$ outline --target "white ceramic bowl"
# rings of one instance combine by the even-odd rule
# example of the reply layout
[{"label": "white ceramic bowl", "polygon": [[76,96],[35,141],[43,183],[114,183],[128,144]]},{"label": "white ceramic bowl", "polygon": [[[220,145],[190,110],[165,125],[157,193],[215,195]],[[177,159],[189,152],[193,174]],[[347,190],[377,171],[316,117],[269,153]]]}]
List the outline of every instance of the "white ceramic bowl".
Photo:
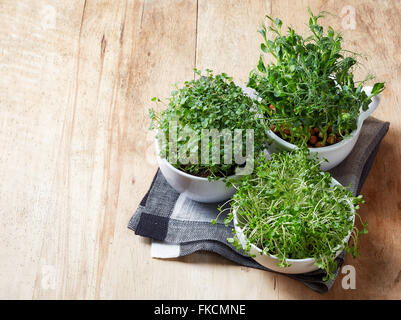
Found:
[{"label": "white ceramic bowl", "polygon": [[235,187],[228,188],[222,180],[216,180],[210,181],[206,178],[191,175],[179,170],[172,165],[164,158],[160,158],[159,153],[159,148],[157,140],[155,140],[157,159],[160,169],[168,183],[178,192],[195,201],[206,203],[214,203],[228,200],[235,192]]},{"label": "white ceramic bowl", "polygon": [[[321,163],[321,170],[326,171],[340,164],[350,153],[354,147],[357,141],[364,121],[378,106],[380,102],[380,97],[379,95],[372,98],[372,101],[366,111],[361,111],[358,121],[356,130],[352,132],[349,136],[340,142],[332,145],[318,148],[309,148],[311,154],[317,154],[319,160],[327,159],[329,161]],[[286,150],[289,151],[299,148],[297,146],[282,139],[270,130],[266,133],[272,141],[269,145],[267,150],[269,154]],[[250,90],[247,87],[247,94],[253,98],[257,98],[255,91]],[[363,89],[369,97],[371,93],[372,87],[364,87]]]},{"label": "white ceramic bowl", "polygon": [[[277,264],[280,262],[276,256],[264,253],[262,254],[262,250],[251,243],[250,254],[256,256],[252,258],[260,264],[271,270],[276,271],[281,273],[292,274],[297,274],[311,272],[319,269],[315,264],[315,258],[295,259],[289,259],[285,260],[291,265],[288,267],[279,267]],[[238,224],[238,220],[237,218],[236,211],[234,208],[233,213],[234,219],[233,219],[236,235],[241,244],[244,249],[247,243],[247,240],[242,230]],[[353,214],[353,225],[355,222],[355,210],[353,205],[349,202],[351,211]],[[352,229],[342,242],[347,243],[351,235]],[[332,177],[333,184],[337,184],[339,185],[341,184]],[[341,250],[337,251],[337,256],[343,251]]]}]

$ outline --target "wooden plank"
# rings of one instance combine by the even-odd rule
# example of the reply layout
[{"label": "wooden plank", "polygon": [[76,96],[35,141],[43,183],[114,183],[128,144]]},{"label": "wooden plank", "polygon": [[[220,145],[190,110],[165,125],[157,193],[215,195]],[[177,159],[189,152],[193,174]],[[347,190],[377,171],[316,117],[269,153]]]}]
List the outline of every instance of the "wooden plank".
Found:
[{"label": "wooden plank", "polygon": [[[6,276],[3,295],[25,298],[93,298],[101,283],[102,269],[109,249],[105,242],[114,231],[114,224],[121,180],[123,146],[127,132],[128,116],[132,103],[128,92],[132,86],[132,76],[129,71],[132,64],[130,58],[135,37],[139,31],[142,3],[138,2],[83,1],[42,3],[28,1],[17,6],[15,34],[15,42],[12,34],[5,40],[15,43],[15,51],[24,53],[19,61],[10,53],[5,57],[11,60],[4,63],[9,77],[5,100],[10,104],[10,111],[6,114],[1,137],[9,145],[17,144],[18,148],[2,154],[1,176],[3,180],[14,182],[14,193],[3,192],[2,203],[8,203],[1,208],[7,213],[14,212],[20,218],[11,226],[7,225],[5,234],[8,241],[15,238],[14,229],[22,233],[17,253],[10,246],[2,254],[14,257],[2,276]],[[36,68],[40,71],[29,78],[34,84],[21,83],[18,71],[10,69],[21,62],[24,69]],[[24,288],[15,287],[11,279],[20,277]],[[45,59],[53,53],[55,58],[49,64]],[[7,13],[8,6],[1,13]],[[15,104],[13,99],[21,99]],[[32,56],[38,59],[25,59]],[[21,270],[15,269],[16,264]]]},{"label": "wooden plank", "polygon": [[39,262],[43,243],[57,243],[58,224],[47,225],[51,221],[55,221],[58,214],[62,216],[64,212],[63,207],[68,205],[62,201],[63,184],[58,182],[60,167],[59,154],[63,147],[61,144],[64,119],[68,114],[75,83],[70,79],[74,77],[76,66],[76,52],[83,2],[73,1],[66,3],[60,1],[49,4],[44,1],[21,1],[17,3],[10,1],[2,1],[0,10],[1,20],[1,78],[0,82],[1,106],[1,127],[0,138],[2,149],[0,156],[0,177],[5,183],[0,188],[1,217],[2,225],[0,254],[2,263],[0,272],[1,282],[0,297],[33,298],[35,289],[35,282],[41,284],[40,275],[50,275],[51,284],[43,280],[43,287],[54,286],[56,276],[62,274],[63,263],[59,263],[52,255],[48,261]]},{"label": "wooden plank", "polygon": [[[153,1],[146,0],[142,5],[139,31],[134,41],[129,71],[128,69],[130,88],[127,94],[127,123],[126,132],[119,155],[122,165],[119,195],[114,208],[110,209],[115,216],[114,223],[115,232],[102,241],[104,254],[100,262],[103,266],[102,275],[98,279],[99,283],[95,297],[104,298],[149,298],[177,298],[189,295],[191,291],[197,291],[191,285],[193,273],[183,261],[164,261],[150,258],[150,242],[134,234],[127,226],[129,220],[151,182],[157,168],[153,146],[153,135],[148,129],[149,125],[148,108],[153,107],[160,109],[165,107],[151,102],[151,98],[155,96],[166,99],[174,88],[174,84],[182,82],[193,77],[195,51],[196,19],[196,1],[181,0]],[[109,229],[109,221],[105,220],[100,234]],[[183,288],[182,283],[189,283],[188,288]],[[132,16],[126,18],[135,21],[136,17]],[[110,197],[115,191],[110,190]]]},{"label": "wooden plank", "polygon": [[229,0],[215,1],[199,0],[197,48],[196,63],[197,67],[203,70],[207,68],[214,70],[216,73],[225,72],[233,77],[240,84],[246,84],[250,70],[256,67],[260,53],[260,49],[261,37],[257,31],[263,23],[265,15],[270,13],[271,5],[270,0],[244,1],[227,1]]}]

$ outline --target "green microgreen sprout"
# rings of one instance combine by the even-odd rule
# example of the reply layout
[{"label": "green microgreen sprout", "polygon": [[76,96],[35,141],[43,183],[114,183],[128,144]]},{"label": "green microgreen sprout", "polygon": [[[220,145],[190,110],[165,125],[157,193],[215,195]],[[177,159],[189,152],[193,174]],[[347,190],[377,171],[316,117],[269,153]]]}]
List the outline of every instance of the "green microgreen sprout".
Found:
[{"label": "green microgreen sprout", "polygon": [[[295,259],[314,258],[316,265],[327,272],[325,280],[332,279],[337,266],[335,259],[338,251],[345,250],[352,253],[356,258],[358,253],[357,246],[359,235],[367,232],[367,224],[363,223],[356,211],[363,202],[362,195],[353,196],[349,189],[337,184],[333,184],[331,175],[327,172],[321,172],[319,168],[321,163],[316,158],[311,156],[307,148],[302,148],[294,151],[271,154],[271,160],[267,160],[262,152],[257,159],[253,174],[241,177],[240,181],[236,181],[235,186],[237,190],[230,202],[232,207],[220,209],[220,214],[228,213],[224,220],[227,227],[233,219],[235,210],[238,223],[242,229],[247,241],[246,248],[242,247],[233,229],[234,236],[227,241],[239,250],[243,248],[248,255],[252,244],[261,249],[263,253],[275,255],[279,261],[278,266],[283,267],[290,265],[286,259]],[[355,217],[359,217],[363,228],[359,231],[354,221],[354,214],[350,206],[354,206]],[[344,240],[350,234],[352,239],[348,245]]]},{"label": "green microgreen sprout", "polygon": [[[196,79],[184,82],[182,87],[176,86],[176,90],[172,92],[167,104],[167,108],[159,113],[152,109],[148,112],[152,121],[150,128],[157,131],[156,137],[161,144],[162,136],[169,137],[169,133],[171,121],[176,121],[178,136],[177,146],[178,152],[189,149],[188,153],[194,152],[197,156],[194,162],[182,163],[179,158],[177,163],[172,163],[168,144],[165,158],[177,168],[190,174],[211,179],[225,178],[234,174],[236,169],[240,164],[236,164],[233,157],[232,163],[224,163],[224,137],[220,135],[220,163],[213,162],[211,151],[209,161],[202,162],[200,153],[201,147],[202,129],[216,129],[219,133],[225,130],[232,132],[236,129],[252,129],[254,133],[254,152],[256,153],[262,150],[267,141],[266,134],[266,127],[263,121],[255,121],[260,115],[260,111],[254,101],[243,92],[242,88],[236,85],[231,77],[224,73],[215,75],[208,68],[204,75],[200,70],[194,69]],[[187,129],[192,130],[199,139],[188,148],[189,140],[184,136]],[[158,103],[163,102],[155,96],[152,100]],[[243,150],[245,150],[245,132],[243,138]],[[210,152],[212,148],[212,140],[209,144]],[[234,154],[235,147],[231,150]]]},{"label": "green microgreen sprout", "polygon": [[[361,111],[367,110],[372,98],[384,90],[384,83],[375,83],[369,97],[363,89],[364,85],[374,77],[370,75],[363,80],[358,82],[354,80],[353,70],[357,63],[358,54],[349,51],[342,48],[343,37],[334,31],[332,27],[328,27],[326,31],[318,22],[325,14],[321,13],[315,16],[309,8],[310,17],[309,22],[310,36],[304,37],[296,33],[294,29],[289,27],[287,33],[283,33],[281,20],[265,16],[271,22],[270,26],[263,25],[259,32],[263,38],[260,50],[273,56],[275,63],[265,64],[261,55],[256,70],[251,71],[248,82],[248,86],[256,90],[261,101],[260,106],[272,131],[285,140],[298,146],[321,147],[338,143],[357,128],[357,120]],[[269,34],[273,35],[275,39],[269,40]]]}]

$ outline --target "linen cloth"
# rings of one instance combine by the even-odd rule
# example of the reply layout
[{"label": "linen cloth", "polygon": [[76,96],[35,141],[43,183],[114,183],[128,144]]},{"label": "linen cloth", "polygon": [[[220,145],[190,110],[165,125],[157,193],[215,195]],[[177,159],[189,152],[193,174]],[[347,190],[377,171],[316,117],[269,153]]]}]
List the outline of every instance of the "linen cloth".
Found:
[{"label": "linen cloth", "polygon": [[[177,193],[167,182],[162,173],[158,170],[149,189],[129,222],[128,227],[138,235],[152,239],[151,256],[155,258],[173,258],[187,255],[200,251],[208,251],[216,253],[240,265],[275,272],[262,266],[242,251],[237,251],[226,239],[232,236],[232,223],[227,227],[223,224],[224,216],[220,217],[215,225],[210,222],[217,217],[219,204],[209,204],[201,203],[188,199],[182,194]],[[358,140],[352,152],[342,163],[330,171],[333,177],[343,185],[349,187],[353,195],[358,195],[374,161],[381,142],[389,128],[389,123],[369,117],[364,123]],[[284,274],[284,275],[297,280],[314,290],[321,293],[327,292],[332,286],[345,259],[345,252],[342,252],[336,260],[338,266],[333,281],[323,281],[325,273],[322,269],[309,273],[292,275]]]}]

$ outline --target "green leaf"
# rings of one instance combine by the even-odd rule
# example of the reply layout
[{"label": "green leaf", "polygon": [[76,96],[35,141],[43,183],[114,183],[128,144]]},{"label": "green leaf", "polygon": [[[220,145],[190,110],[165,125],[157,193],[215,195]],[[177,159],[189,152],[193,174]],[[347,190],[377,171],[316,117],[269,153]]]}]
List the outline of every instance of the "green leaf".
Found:
[{"label": "green leaf", "polygon": [[274,23],[278,26],[279,30],[282,26],[282,21],[278,18],[276,18],[274,22],[276,22]]},{"label": "green leaf", "polygon": [[377,95],[384,90],[384,83],[375,83],[372,89],[371,96],[373,96]]},{"label": "green leaf", "polygon": [[261,43],[261,50],[266,53],[270,52],[269,51],[267,47],[264,43]]}]

